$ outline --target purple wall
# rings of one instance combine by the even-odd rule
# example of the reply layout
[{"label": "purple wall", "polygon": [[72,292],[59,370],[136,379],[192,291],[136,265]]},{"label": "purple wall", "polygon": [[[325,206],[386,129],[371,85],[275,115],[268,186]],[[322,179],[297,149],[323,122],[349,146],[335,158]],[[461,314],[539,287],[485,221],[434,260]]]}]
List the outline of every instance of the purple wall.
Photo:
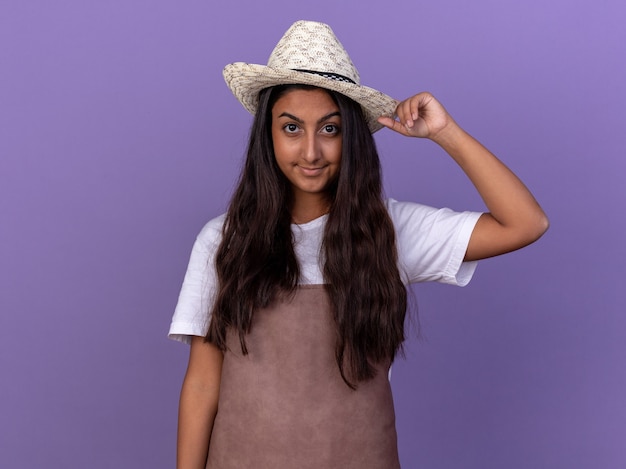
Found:
[{"label": "purple wall", "polygon": [[[56,2],[3,0],[0,9],[0,468],[99,468],[174,467],[177,400],[188,349],[165,338],[193,239],[204,222],[224,210],[236,175],[250,119],[223,84],[221,67],[232,60],[264,63],[275,42],[295,19],[316,19],[330,23],[352,55],[364,82],[401,98],[422,90],[433,91],[461,124],[493,150],[526,181],[551,217],[552,228],[539,243],[518,253],[482,262],[471,286],[463,289],[428,284],[416,287],[424,338],[408,342],[407,360],[397,362],[392,380],[396,399],[401,456],[405,468],[626,468],[626,308],[625,187],[626,34],[623,25],[626,9],[621,1],[415,1],[219,2],[145,0],[94,2],[65,0]],[[388,196],[459,209],[482,209],[481,202],[455,165],[430,142],[407,140],[382,130],[377,137],[383,157]]]}]

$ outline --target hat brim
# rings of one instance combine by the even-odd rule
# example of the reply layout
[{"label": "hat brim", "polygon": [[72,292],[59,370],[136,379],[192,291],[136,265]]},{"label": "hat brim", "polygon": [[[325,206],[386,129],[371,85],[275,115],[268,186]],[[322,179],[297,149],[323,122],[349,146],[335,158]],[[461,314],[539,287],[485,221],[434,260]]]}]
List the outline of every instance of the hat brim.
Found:
[{"label": "hat brim", "polygon": [[250,113],[255,114],[258,104],[258,96],[260,91],[269,87],[286,84],[301,84],[315,86],[332,90],[340,93],[352,99],[361,105],[369,128],[372,134],[383,127],[377,120],[381,116],[394,116],[398,101],[375,89],[360,85],[331,79],[316,74],[286,69],[276,69],[261,65],[238,62],[227,65],[223,71],[224,79],[234,95]]}]

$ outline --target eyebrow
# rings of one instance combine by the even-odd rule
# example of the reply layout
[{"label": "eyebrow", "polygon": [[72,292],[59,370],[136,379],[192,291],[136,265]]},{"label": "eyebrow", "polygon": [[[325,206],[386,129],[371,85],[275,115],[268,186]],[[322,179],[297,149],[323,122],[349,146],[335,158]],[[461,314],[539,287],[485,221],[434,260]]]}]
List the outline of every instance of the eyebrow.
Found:
[{"label": "eyebrow", "polygon": [[[334,111],[320,118],[317,122],[319,124],[335,116],[341,116],[339,111]],[[283,117],[287,117],[294,120],[299,123],[303,123],[305,122],[301,119],[289,113],[285,112],[283,112],[278,116],[279,118]]]}]

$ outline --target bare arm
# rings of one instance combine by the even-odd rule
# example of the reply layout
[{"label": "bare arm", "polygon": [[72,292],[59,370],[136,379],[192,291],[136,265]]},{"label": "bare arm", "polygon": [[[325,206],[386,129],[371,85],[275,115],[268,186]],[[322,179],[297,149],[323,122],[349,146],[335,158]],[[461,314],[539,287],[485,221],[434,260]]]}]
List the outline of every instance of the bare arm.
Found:
[{"label": "bare arm", "polygon": [[532,195],[515,174],[511,171],[481,144],[462,129],[452,118],[438,101],[430,93],[420,93],[398,104],[397,112],[398,121],[385,117],[380,117],[379,122],[391,129],[405,136],[428,138],[442,147],[458,164],[474,185],[488,208],[489,212],[482,215],[474,228],[465,257],[466,260],[475,260],[498,255],[521,248],[537,240],[548,229],[548,220],[545,214]]},{"label": "bare arm", "polygon": [[218,403],[223,355],[221,351],[213,345],[205,342],[203,337],[192,337],[188,367],[183,383],[180,398],[178,424],[177,457],[177,469],[204,469],[207,458],[210,438]]}]

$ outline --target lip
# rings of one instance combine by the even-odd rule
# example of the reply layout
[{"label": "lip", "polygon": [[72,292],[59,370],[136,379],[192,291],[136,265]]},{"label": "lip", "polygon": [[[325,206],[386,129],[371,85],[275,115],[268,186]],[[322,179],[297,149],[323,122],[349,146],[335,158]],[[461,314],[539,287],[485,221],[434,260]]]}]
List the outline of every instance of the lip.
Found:
[{"label": "lip", "polygon": [[298,165],[298,167],[302,174],[309,177],[316,176],[320,175],[326,167],[327,166],[315,167],[306,167]]}]

